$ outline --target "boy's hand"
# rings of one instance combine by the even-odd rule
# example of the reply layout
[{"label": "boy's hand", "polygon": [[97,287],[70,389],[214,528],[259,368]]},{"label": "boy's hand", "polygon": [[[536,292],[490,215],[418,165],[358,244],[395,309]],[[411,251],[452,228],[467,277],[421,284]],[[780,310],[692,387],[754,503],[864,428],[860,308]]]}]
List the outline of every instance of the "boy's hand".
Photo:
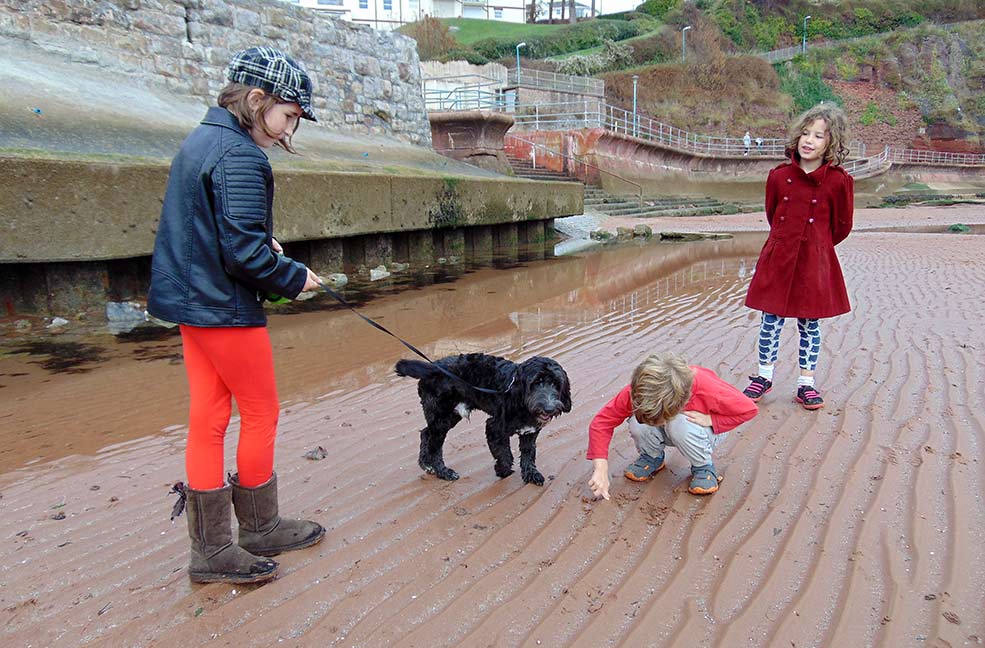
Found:
[{"label": "boy's hand", "polygon": [[272,242],[271,246],[274,252],[278,254],[283,254],[283,248],[281,244],[274,238],[272,238]]},{"label": "boy's hand", "polygon": [[609,489],[610,482],[608,471],[608,461],[605,459],[593,459],[594,470],[591,478],[589,482],[589,486],[595,497],[601,497],[606,500],[610,500]]},{"label": "boy's hand", "polygon": [[684,411],[683,413],[686,419],[703,427],[712,427],[712,420],[710,414],[694,411]]}]

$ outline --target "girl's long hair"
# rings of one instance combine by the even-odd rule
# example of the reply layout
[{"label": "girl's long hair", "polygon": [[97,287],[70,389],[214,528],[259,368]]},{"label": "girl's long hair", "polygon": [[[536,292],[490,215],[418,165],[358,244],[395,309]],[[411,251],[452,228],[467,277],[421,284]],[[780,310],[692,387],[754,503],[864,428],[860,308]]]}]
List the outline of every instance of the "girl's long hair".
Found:
[{"label": "girl's long hair", "polygon": [[823,155],[823,160],[837,166],[843,163],[849,153],[849,149],[845,146],[847,138],[847,117],[840,107],[832,103],[821,103],[803,113],[794,124],[788,134],[788,139],[785,146],[785,152],[788,157],[796,156],[799,160],[798,145],[799,139],[805,130],[818,119],[824,120],[827,125],[830,138],[828,146]]},{"label": "girl's long hair", "polygon": [[[239,83],[230,83],[220,91],[217,102],[219,106],[227,109],[235,116],[244,130],[249,131],[257,124],[266,135],[272,138],[276,138],[276,134],[271,132],[267,127],[264,117],[267,111],[276,105],[285,102],[275,95],[263,91],[264,95],[257,110],[253,111],[249,106],[248,97],[250,91],[259,88]],[[292,144],[292,138],[300,125],[300,119],[292,132],[280,139],[276,139],[274,143],[290,153],[297,154]]]}]

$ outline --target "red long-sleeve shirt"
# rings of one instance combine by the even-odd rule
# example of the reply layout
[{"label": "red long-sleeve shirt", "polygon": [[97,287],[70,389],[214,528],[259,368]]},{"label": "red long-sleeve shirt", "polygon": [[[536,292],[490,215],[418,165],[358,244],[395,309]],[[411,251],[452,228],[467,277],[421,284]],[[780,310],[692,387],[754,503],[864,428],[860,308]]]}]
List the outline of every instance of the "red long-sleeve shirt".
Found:
[{"label": "red long-sleeve shirt", "polygon": [[[734,387],[720,378],[711,370],[698,366],[690,366],[695,373],[691,397],[684,407],[682,411],[694,411],[709,414],[712,420],[712,429],[715,434],[723,433],[731,430],[754,417],[758,411],[757,405]],[[608,450],[615,428],[634,414],[631,398],[631,385],[627,385],[596,414],[589,427],[589,445],[586,459],[608,458]]]}]

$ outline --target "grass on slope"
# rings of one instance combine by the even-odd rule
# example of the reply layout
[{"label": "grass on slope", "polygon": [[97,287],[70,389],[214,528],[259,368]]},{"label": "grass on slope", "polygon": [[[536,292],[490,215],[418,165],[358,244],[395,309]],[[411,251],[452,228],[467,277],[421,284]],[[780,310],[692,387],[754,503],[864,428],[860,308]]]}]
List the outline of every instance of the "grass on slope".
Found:
[{"label": "grass on slope", "polygon": [[451,35],[460,43],[464,45],[470,45],[481,40],[491,38],[511,38],[521,40],[529,36],[539,36],[548,34],[568,26],[568,24],[538,24],[512,23],[494,20],[487,20],[460,18],[440,20],[450,27]]}]

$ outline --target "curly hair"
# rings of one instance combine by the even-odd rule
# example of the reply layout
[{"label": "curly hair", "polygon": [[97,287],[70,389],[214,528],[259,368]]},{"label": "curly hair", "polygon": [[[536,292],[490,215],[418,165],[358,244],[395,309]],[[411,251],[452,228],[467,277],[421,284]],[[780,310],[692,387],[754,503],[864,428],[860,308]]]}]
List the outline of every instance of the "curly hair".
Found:
[{"label": "curly hair", "polygon": [[631,382],[631,397],[634,413],[639,422],[648,425],[662,425],[679,413],[690,399],[694,377],[694,373],[681,356],[671,353],[649,355],[634,371]]},{"label": "curly hair", "polygon": [[830,137],[830,141],[823,155],[823,160],[834,165],[840,165],[848,156],[849,150],[845,145],[847,141],[847,118],[843,110],[834,103],[822,102],[800,115],[788,133],[788,139],[785,146],[785,152],[788,157],[793,156],[799,160],[798,146],[799,139],[805,130],[818,119],[824,120],[827,125]]}]

